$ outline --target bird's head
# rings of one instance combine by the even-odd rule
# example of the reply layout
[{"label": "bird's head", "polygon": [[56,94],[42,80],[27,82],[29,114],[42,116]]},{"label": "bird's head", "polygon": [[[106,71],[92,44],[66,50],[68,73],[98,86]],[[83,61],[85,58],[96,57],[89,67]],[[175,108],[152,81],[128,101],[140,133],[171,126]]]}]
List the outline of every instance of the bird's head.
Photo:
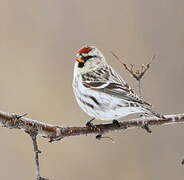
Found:
[{"label": "bird's head", "polygon": [[81,48],[77,51],[76,58],[75,69],[79,72],[83,74],[94,70],[98,68],[104,64],[105,63],[105,59],[103,55],[100,50],[93,46],[85,46]]}]

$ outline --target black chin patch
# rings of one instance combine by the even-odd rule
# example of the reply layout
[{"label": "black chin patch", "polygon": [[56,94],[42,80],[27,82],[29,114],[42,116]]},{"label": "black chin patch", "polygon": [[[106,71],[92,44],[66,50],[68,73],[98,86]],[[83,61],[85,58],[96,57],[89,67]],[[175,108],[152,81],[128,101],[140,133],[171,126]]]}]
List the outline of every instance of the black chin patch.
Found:
[{"label": "black chin patch", "polygon": [[83,62],[79,62],[78,65],[79,68],[85,67],[84,66],[85,63]]}]

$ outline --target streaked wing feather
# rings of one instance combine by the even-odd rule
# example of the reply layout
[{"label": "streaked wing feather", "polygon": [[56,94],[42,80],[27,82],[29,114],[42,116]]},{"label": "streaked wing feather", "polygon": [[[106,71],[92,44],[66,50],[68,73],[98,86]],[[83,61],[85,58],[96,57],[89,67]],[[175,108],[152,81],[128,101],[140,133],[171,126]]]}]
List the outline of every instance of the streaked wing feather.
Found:
[{"label": "streaked wing feather", "polygon": [[[117,72],[113,70],[113,68],[107,65],[100,69],[98,69],[95,71],[87,73],[84,75],[83,76],[82,82],[85,87],[88,88],[98,91],[102,92],[107,93],[116,97],[120,98],[133,102],[137,102],[143,105],[146,105],[151,106],[150,104],[144,101],[136,95],[132,89],[130,87],[121,77]],[[98,80],[98,81],[95,80],[99,79]]]},{"label": "streaked wing feather", "polygon": [[117,83],[113,82],[108,82],[110,81],[105,82],[93,81],[88,81],[84,82],[83,80],[83,85],[87,88],[89,88],[98,91],[110,94],[111,95],[120,98],[133,102],[137,102],[143,105],[146,105],[151,106],[150,104],[146,102],[141,99],[135,94],[133,93],[132,89],[127,88],[127,87]]}]

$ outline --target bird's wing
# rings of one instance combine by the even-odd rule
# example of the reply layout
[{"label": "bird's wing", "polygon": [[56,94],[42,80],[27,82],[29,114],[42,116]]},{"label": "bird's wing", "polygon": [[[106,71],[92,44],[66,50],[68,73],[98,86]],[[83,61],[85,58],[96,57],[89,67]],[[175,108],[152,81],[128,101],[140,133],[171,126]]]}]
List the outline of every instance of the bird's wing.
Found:
[{"label": "bird's wing", "polygon": [[[140,98],[138,97],[126,82],[124,82],[120,75],[118,75],[111,67],[111,70],[104,73],[111,73],[111,75],[105,76],[103,77],[108,77],[108,79],[100,78],[102,79],[96,77],[92,78],[89,80],[82,81],[83,85],[87,88],[94,89],[92,90],[98,91],[109,94],[110,95],[127,100],[127,101],[141,103],[139,104],[146,105],[151,106],[151,105]],[[98,74],[97,72],[96,74]],[[98,78],[98,82],[97,80]]]}]

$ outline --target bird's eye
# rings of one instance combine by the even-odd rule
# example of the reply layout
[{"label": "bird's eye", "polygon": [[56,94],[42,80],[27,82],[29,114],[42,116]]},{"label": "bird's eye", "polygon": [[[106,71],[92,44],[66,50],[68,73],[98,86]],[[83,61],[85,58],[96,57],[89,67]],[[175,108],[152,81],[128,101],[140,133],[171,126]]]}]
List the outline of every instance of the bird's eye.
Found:
[{"label": "bird's eye", "polygon": [[89,55],[85,56],[81,54],[80,53],[81,56],[82,57],[76,60],[79,62],[78,67],[82,68],[83,66],[84,68],[84,65],[86,62],[87,61],[91,59],[91,58],[98,57],[96,56]]},{"label": "bird's eye", "polygon": [[95,56],[89,56],[91,55],[87,56],[83,56],[83,57],[85,60],[86,61],[94,57]]}]

